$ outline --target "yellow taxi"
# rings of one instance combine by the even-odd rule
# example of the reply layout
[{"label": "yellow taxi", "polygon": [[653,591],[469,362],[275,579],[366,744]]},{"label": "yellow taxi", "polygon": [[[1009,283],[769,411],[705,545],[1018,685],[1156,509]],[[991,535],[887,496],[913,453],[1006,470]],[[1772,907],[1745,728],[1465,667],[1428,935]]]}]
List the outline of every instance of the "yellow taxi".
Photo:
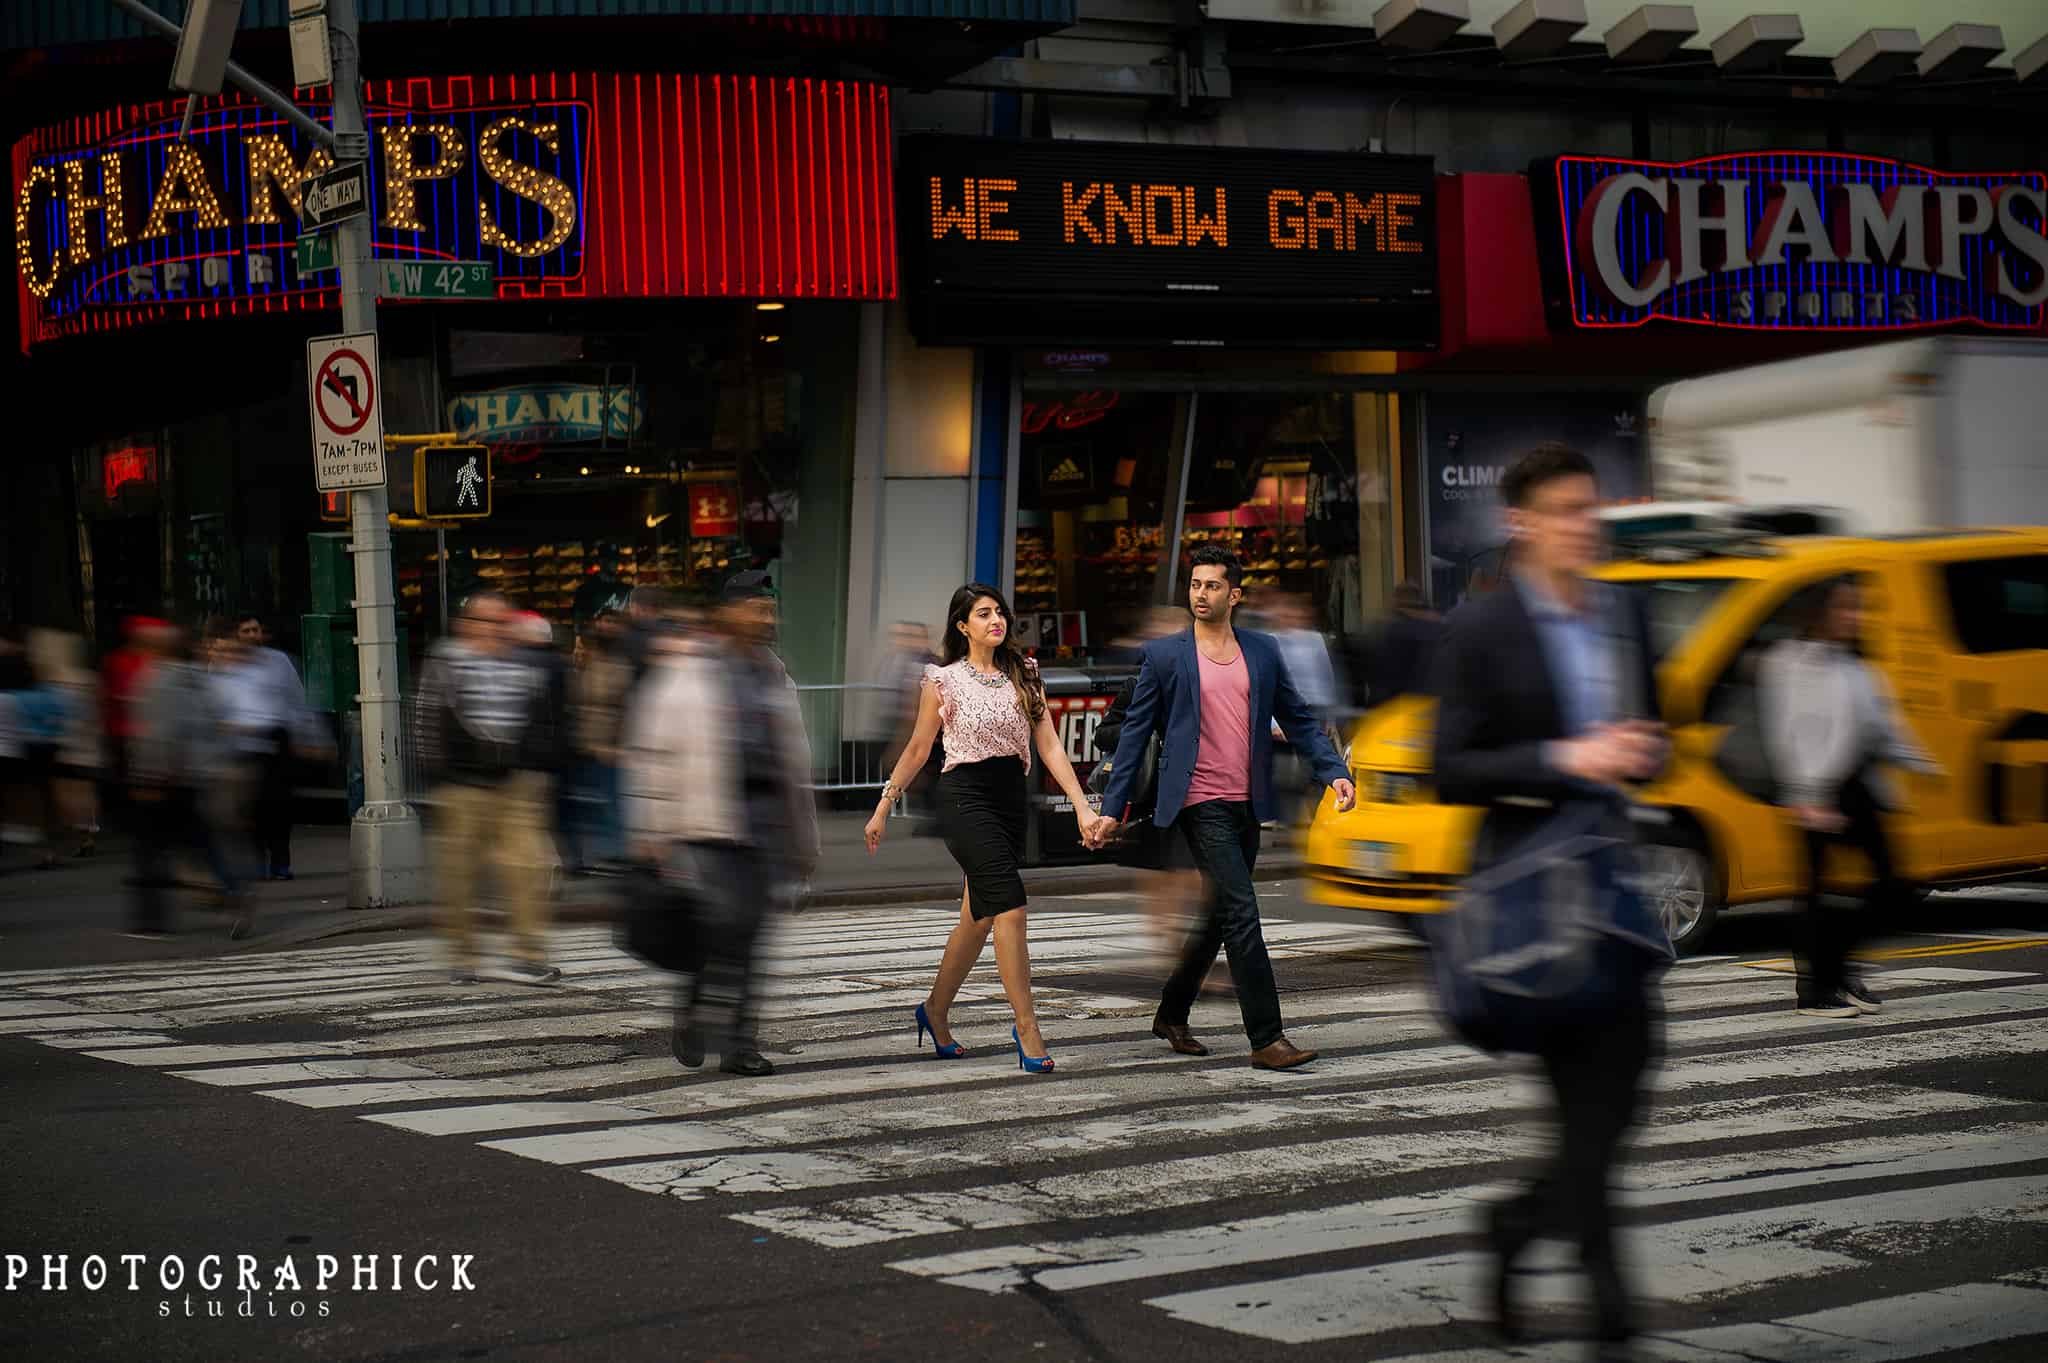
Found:
[{"label": "yellow taxi", "polygon": [[[1648,832],[1647,858],[1665,922],[1681,952],[1702,942],[1722,908],[1803,894],[1803,852],[1798,836],[1770,800],[1774,786],[1760,728],[1755,667],[1771,644],[1798,631],[1820,592],[1839,577],[1863,584],[1867,624],[1862,650],[1888,681],[1907,723],[1945,769],[1942,776],[1899,775],[1906,808],[1889,825],[1902,876],[1924,887],[1956,886],[2026,875],[2048,867],[2048,528],[1940,532],[1880,539],[1805,537],[1722,541],[1710,549],[1647,549],[1601,568],[1599,577],[1635,586],[1648,600],[1663,710],[1674,740],[1672,762],[1641,799],[1664,819]],[[1341,815],[1327,796],[1311,824],[1306,851],[1315,902],[1409,916],[1447,910],[1470,860],[1481,811],[1436,803],[1429,783],[1434,702],[1404,695],[1368,713],[1355,729],[1349,755],[1360,803]]]}]

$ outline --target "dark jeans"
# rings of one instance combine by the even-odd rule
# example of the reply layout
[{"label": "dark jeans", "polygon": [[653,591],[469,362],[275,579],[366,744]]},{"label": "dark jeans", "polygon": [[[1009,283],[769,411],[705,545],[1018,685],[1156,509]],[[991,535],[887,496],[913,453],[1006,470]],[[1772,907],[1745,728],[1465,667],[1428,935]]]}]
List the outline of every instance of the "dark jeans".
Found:
[{"label": "dark jeans", "polygon": [[786,879],[770,853],[757,848],[722,844],[696,847],[704,885],[712,890],[699,901],[697,929],[704,964],[679,999],[679,1022],[704,1029],[707,1050],[723,1057],[758,1049],[756,1034],[758,1006],[757,950],[774,900]]},{"label": "dark jeans", "polygon": [[618,768],[585,756],[578,759],[559,788],[558,813],[565,863],[572,872],[594,864],[618,861],[624,856],[620,806],[620,777]]},{"label": "dark jeans", "polygon": [[247,758],[256,767],[251,784],[253,803],[245,815],[254,846],[258,875],[278,875],[292,870],[291,836],[294,794],[294,756],[288,731],[279,728],[271,737],[275,750]]},{"label": "dark jeans", "polygon": [[[1801,1003],[1825,1001],[1840,991],[1845,983],[1848,958],[1873,915],[1898,905],[1905,886],[1897,879],[1894,863],[1882,825],[1880,808],[1866,780],[1857,776],[1843,786],[1835,806],[1847,821],[1845,829],[1837,833],[1805,832],[1808,885],[1802,934],[1805,962],[1798,985]],[[1826,904],[1822,879],[1828,849],[1839,844],[1863,851],[1876,877],[1866,893],[1864,912],[1840,910]]]},{"label": "dark jeans", "polygon": [[1555,1097],[1560,1123],[1558,1144],[1550,1163],[1522,1193],[1497,1207],[1497,1233],[1510,1257],[1531,1240],[1547,1232],[1577,1233],[1582,1265],[1591,1278],[1602,1335],[1616,1335],[1628,1329],[1628,1302],[1615,1249],[1609,1184],[1619,1144],[1643,1105],[1642,1079],[1654,1051],[1655,1016],[1646,1000],[1639,1000],[1617,1018],[1563,1036],[1539,1057]]},{"label": "dark jeans", "polygon": [[1226,951],[1247,1037],[1253,1049],[1262,1049],[1281,1037],[1283,1029],[1276,982],[1262,932],[1252,874],[1260,844],[1260,828],[1249,802],[1211,801],[1184,808],[1175,821],[1185,838],[1194,867],[1201,872],[1207,891],[1201,924],[1190,934],[1180,964],[1163,989],[1160,1018],[1166,1025],[1186,1025],[1195,999],[1220,950]]},{"label": "dark jeans", "polygon": [[136,929],[146,931],[170,930],[169,893],[175,886],[172,855],[181,849],[199,853],[231,899],[239,890],[239,882],[212,827],[206,822],[197,793],[183,788],[168,790],[155,801],[136,801],[135,842]]}]

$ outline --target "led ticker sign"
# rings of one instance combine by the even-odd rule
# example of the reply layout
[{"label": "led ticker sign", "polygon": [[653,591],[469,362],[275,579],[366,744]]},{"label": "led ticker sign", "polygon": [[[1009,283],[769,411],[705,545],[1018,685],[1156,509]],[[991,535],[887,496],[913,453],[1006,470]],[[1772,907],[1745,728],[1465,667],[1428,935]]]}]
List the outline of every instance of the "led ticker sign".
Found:
[{"label": "led ticker sign", "polygon": [[926,341],[1097,344],[1431,345],[1438,326],[1434,179],[1429,159],[1150,145],[918,136],[904,138],[899,182],[915,323]]},{"label": "led ticker sign", "polygon": [[1584,327],[1629,327],[1660,320],[1772,330],[1887,330],[1967,324],[2014,329],[2039,328],[2048,294],[2048,177],[2035,173],[1947,173],[1881,158],[1838,154],[1750,153],[1676,164],[1562,156],[1531,171],[1552,280],[1552,314],[1559,323]]},{"label": "led ticker sign", "polygon": [[[559,74],[371,81],[368,92],[370,226],[375,257],[404,261],[481,261],[492,270],[491,292],[502,298],[679,296],[890,298],[894,293],[890,107],[886,88],[849,82],[744,76]],[[143,322],[338,306],[334,274],[297,271],[305,179],[333,168],[332,157],[271,112],[236,94],[200,100],[189,139],[177,140],[183,102],[129,106],[38,130],[13,144],[11,163],[23,344]]]}]

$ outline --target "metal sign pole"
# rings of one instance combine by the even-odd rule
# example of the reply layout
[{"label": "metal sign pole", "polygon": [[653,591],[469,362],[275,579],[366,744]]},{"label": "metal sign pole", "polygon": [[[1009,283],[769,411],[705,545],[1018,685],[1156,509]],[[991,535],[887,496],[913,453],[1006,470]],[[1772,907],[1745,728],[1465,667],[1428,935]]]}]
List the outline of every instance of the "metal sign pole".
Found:
[{"label": "metal sign pole", "polygon": [[[351,494],[364,785],[364,802],[352,819],[349,894],[350,907],[380,907],[420,901],[425,895],[425,855],[419,814],[407,803],[400,740],[402,721],[387,487],[377,485]],[[333,57],[333,130],[338,144],[367,147],[367,126],[361,97],[358,0],[329,0],[328,19]],[[376,285],[370,258],[370,219],[359,213],[336,226],[343,333],[373,333],[376,328]]]}]

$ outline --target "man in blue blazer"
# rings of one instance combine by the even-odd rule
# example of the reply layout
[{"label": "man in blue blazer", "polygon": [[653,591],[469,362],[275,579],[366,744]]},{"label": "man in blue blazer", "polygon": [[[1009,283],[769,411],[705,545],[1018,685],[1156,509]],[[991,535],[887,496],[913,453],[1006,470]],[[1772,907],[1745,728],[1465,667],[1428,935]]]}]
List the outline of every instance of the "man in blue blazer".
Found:
[{"label": "man in blue blazer", "polygon": [[1314,1059],[1316,1053],[1295,1048],[1284,1036],[1277,988],[1262,933],[1252,873],[1260,843],[1260,825],[1274,817],[1271,732],[1275,720],[1347,811],[1356,799],[1346,768],[1314,713],[1288,678],[1276,643],[1270,635],[1233,629],[1231,617],[1242,598],[1242,566],[1233,554],[1215,545],[1194,552],[1189,585],[1192,630],[1148,643],[1116,751],[1094,841],[1101,846],[1126,811],[1147,743],[1155,732],[1163,736],[1154,818],[1162,829],[1179,827],[1209,890],[1203,923],[1190,937],[1180,964],[1165,986],[1152,1031],[1183,1055],[1209,1054],[1187,1026],[1192,1005],[1220,950],[1226,950],[1255,1066],[1288,1070]]}]

